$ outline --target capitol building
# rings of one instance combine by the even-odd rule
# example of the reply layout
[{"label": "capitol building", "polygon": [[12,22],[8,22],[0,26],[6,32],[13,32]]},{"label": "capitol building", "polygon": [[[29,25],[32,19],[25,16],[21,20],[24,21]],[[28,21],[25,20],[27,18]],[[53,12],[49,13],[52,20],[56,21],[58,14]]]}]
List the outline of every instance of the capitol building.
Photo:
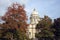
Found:
[{"label": "capitol building", "polygon": [[36,27],[36,26],[41,19],[39,16],[38,11],[37,13],[36,9],[34,9],[31,14],[30,19],[30,23],[27,29],[27,32],[30,39],[33,39],[31,38],[35,39]]}]

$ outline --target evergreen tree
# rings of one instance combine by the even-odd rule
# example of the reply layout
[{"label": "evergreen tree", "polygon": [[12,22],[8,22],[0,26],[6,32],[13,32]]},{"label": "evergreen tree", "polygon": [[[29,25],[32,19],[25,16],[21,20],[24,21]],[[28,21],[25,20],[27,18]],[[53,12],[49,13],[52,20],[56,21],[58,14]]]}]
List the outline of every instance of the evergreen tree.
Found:
[{"label": "evergreen tree", "polygon": [[37,31],[36,36],[39,40],[41,39],[39,38],[44,38],[40,40],[45,40],[43,39],[45,38],[45,39],[46,40],[46,37],[48,40],[50,40],[48,38],[53,38],[54,36],[54,34],[51,27],[52,26],[52,22],[51,18],[47,17],[49,16],[44,16],[44,18],[37,24],[36,29]]},{"label": "evergreen tree", "polygon": [[55,34],[56,40],[60,40],[60,18],[56,18],[58,19],[54,19],[53,29],[54,27],[56,31],[55,30]]}]

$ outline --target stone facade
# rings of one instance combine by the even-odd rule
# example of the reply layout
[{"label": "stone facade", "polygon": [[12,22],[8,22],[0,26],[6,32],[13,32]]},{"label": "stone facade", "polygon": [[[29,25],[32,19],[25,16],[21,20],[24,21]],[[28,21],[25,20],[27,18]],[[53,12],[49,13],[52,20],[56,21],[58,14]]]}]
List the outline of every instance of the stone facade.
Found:
[{"label": "stone facade", "polygon": [[35,38],[36,29],[34,28],[36,28],[36,24],[40,21],[40,18],[37,11],[36,12],[35,8],[31,14],[30,19],[30,24],[29,24],[27,32],[30,39],[33,38]]}]

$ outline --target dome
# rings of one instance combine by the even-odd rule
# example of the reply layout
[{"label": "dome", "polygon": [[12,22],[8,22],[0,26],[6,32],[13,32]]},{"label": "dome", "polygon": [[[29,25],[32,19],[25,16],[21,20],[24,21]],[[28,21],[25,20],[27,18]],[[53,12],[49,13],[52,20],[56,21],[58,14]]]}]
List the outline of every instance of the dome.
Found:
[{"label": "dome", "polygon": [[35,8],[32,13],[33,14],[38,14],[38,13]]}]

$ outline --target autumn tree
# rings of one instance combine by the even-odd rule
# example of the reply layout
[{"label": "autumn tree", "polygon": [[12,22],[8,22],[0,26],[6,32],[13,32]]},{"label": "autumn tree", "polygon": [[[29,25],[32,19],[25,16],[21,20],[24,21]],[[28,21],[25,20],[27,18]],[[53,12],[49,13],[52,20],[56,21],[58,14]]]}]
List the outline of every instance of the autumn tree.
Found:
[{"label": "autumn tree", "polygon": [[[6,28],[8,24],[12,29],[14,28],[18,29],[19,28],[24,31],[25,31],[25,30],[27,26],[27,20],[26,11],[24,10],[24,6],[20,6],[22,5],[16,3],[16,4],[11,5],[13,6],[8,7],[8,11],[6,13],[3,17],[2,19],[5,21],[6,21]],[[4,25],[5,25],[5,24],[4,23]]]},{"label": "autumn tree", "polygon": [[25,40],[26,39],[27,40],[26,34],[25,36],[26,32],[25,34],[27,26],[28,24],[27,25],[27,20],[26,11],[24,10],[24,6],[21,5],[16,3],[17,4],[13,3],[15,4],[12,4],[12,6],[9,6],[6,13],[2,18],[3,21],[5,21],[5,23],[1,24],[1,26],[4,30],[3,34],[5,35],[3,37],[9,38],[7,39],[10,40],[8,39],[14,40],[12,39],[19,40]]},{"label": "autumn tree", "polygon": [[[50,17],[46,16],[44,16],[44,18],[37,24],[36,29],[37,31],[36,36],[39,40],[46,40],[46,38],[49,40],[48,38],[52,38],[54,37],[54,33],[52,31],[52,27],[51,29],[52,23],[52,21]],[[43,39],[41,39],[41,38],[42,38]],[[51,40],[52,40],[53,39],[51,39]]]}]

